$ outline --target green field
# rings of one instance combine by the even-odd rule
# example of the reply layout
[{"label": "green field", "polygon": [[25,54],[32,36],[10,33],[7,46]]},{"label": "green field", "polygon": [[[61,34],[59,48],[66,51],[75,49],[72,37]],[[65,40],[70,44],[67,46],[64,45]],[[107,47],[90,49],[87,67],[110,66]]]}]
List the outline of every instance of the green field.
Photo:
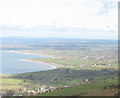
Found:
[{"label": "green field", "polygon": [[2,82],[2,88],[3,90],[10,89],[17,89],[23,87],[21,85],[23,82],[23,80],[19,79],[9,79],[7,78],[5,79],[6,78],[2,79],[3,84]]},{"label": "green field", "polygon": [[[53,65],[57,67],[57,69],[50,70],[46,71],[42,71],[26,73],[17,74],[5,75],[0,75],[2,79],[3,88],[1,89],[5,92],[9,90],[19,91],[21,89],[25,88],[31,90],[37,89],[43,87],[43,86],[59,88],[51,92],[41,93],[42,94],[37,94],[35,95],[42,96],[89,96],[94,95],[92,96],[102,95],[106,95],[104,94],[115,96],[113,95],[117,94],[118,88],[117,89],[118,83],[118,79],[117,81],[118,73],[118,55],[117,44],[113,44],[109,43],[109,44],[105,43],[105,44],[94,43],[82,44],[79,42],[70,42],[76,44],[70,44],[68,40],[68,42],[58,42],[54,41],[52,42],[48,42],[44,41],[46,42],[41,42],[40,45],[35,43],[29,44],[27,44],[26,49],[18,49],[16,52],[41,54],[50,57],[48,58],[38,58],[28,59],[30,60],[38,62],[44,62]],[[19,93],[15,92],[16,95],[24,95],[27,93]],[[60,89],[60,88],[66,86],[68,86],[68,88]]]},{"label": "green field", "polygon": [[94,96],[96,95],[99,96],[97,95],[102,96],[112,96],[116,93],[118,93],[118,90],[117,85],[116,87],[118,81],[115,79],[109,79],[105,81],[94,82],[81,85],[77,86],[73,86],[68,88],[58,90],[51,92],[46,93],[38,95],[39,96]]},{"label": "green field", "polygon": [[70,50],[66,49],[62,50],[58,49],[51,49],[39,50],[35,50],[19,51],[22,52],[35,53],[40,54],[44,54],[49,56],[53,56],[50,58],[39,58],[29,59],[31,60],[39,62],[45,62],[56,66],[61,68],[65,68],[80,69],[93,69],[93,70],[109,68],[111,69],[112,68],[116,69],[118,68],[118,64],[117,60],[118,62],[117,45],[115,44],[116,45],[111,45],[111,44],[106,46],[105,44],[100,45],[102,44],[95,45],[97,44],[93,45],[93,43],[91,46],[87,45],[86,46],[84,49],[77,49],[80,47],[75,47]]},{"label": "green field", "polygon": [[[115,70],[97,70],[79,70],[67,69],[63,68],[61,69],[56,69],[47,71],[35,72],[31,73],[15,74],[7,76],[4,77],[4,74],[3,77],[3,90],[7,90],[9,89],[13,90],[17,90],[21,88],[33,89],[38,88],[39,88],[45,85],[49,87],[60,87],[65,86],[74,87],[76,85],[80,85],[80,87],[84,84],[87,88],[91,89],[86,85],[92,85],[89,87],[93,86],[93,91],[95,88],[99,90],[100,90],[99,86],[95,87],[94,89],[95,83],[99,83],[99,81],[108,81],[107,83],[109,83],[109,81],[116,80],[117,81],[115,77],[117,77],[117,71]],[[89,84],[84,80],[88,79],[89,80]],[[103,83],[103,84],[105,83],[101,82],[100,85]],[[90,90],[86,91],[89,92],[89,91]],[[64,92],[63,94],[65,94]]]}]

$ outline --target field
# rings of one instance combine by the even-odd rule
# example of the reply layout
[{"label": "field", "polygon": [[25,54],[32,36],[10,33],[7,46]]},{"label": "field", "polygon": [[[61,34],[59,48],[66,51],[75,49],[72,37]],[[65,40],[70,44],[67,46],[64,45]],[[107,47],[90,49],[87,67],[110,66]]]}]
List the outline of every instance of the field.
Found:
[{"label": "field", "polygon": [[117,79],[112,80],[114,79],[109,79],[105,81],[94,82],[96,83],[92,82],[94,83],[89,83],[77,86],[73,86],[68,88],[58,90],[51,92],[45,93],[37,96],[54,96],[52,95],[57,96],[65,96],[63,95],[70,96],[97,96],[95,95],[100,96],[114,96],[115,92],[118,93],[117,82],[119,82],[115,80]]},{"label": "field", "polygon": [[17,87],[17,89],[22,87],[23,86],[19,85],[23,83],[23,80],[17,79],[11,79],[7,78],[5,79],[6,78],[2,79],[2,89],[5,89],[3,90],[8,89],[16,89]]},{"label": "field", "polygon": [[61,68],[65,68],[80,69],[93,69],[98,70],[96,69],[112,68],[116,69],[118,68],[117,64],[118,66],[117,57],[117,45],[110,45],[112,44],[106,46],[105,44],[98,44],[96,45],[97,44],[89,46],[84,45],[87,47],[83,49],[78,49],[78,47],[73,48],[75,49],[68,50],[64,49],[64,50],[53,49],[49,50],[51,49],[39,50],[33,50],[21,51],[24,52],[41,54],[45,54],[51,56],[53,57],[51,58],[39,58],[29,59],[31,60],[41,62],[45,62],[56,66]]},{"label": "field", "polygon": [[6,75],[1,75],[1,78],[0,79],[2,79],[2,81],[1,80],[0,85],[2,83],[2,90],[12,90],[10,89],[15,90],[25,87],[27,85],[33,85],[34,84],[33,81],[32,81],[25,79],[27,80],[22,79],[18,79],[13,77],[15,75],[9,74],[4,74]]},{"label": "field", "polygon": [[[56,87],[58,88],[66,86],[70,87],[71,88],[67,88],[53,91],[53,92],[48,93],[48,95],[54,95],[52,96],[62,95],[60,96],[64,95],[69,96],[74,95],[78,95],[82,93],[89,94],[93,93],[92,91],[96,90],[96,93],[98,93],[104,90],[105,91],[109,91],[109,94],[115,94],[117,91],[117,78],[114,78],[118,76],[117,75],[115,70],[99,70],[101,71],[95,70],[97,71],[89,70],[76,70],[60,69],[56,69],[54,70],[39,72],[28,73],[20,74],[10,75],[5,78],[4,76],[3,81],[3,90],[11,89],[13,90],[17,90],[21,88],[21,89],[25,88],[33,90],[34,89],[39,88],[45,85],[49,87]],[[111,85],[116,85],[116,88],[111,90],[110,91],[109,90],[109,86]],[[72,92],[74,88],[80,90],[77,92]],[[40,96],[45,95],[46,97],[47,93],[43,94]],[[105,86],[108,86],[105,90],[104,88]],[[73,93],[69,93],[69,89],[71,92]],[[65,89],[65,93],[63,93],[64,91]],[[88,81],[85,80],[88,79]],[[111,93],[110,92],[112,91],[112,93]],[[57,77],[56,75],[57,73]],[[84,87],[84,91],[83,89]],[[89,92],[90,91],[92,92]],[[88,93],[85,93],[86,92]]]},{"label": "field", "polygon": [[[83,41],[79,40],[61,39],[46,40],[41,39],[43,40],[34,40],[30,43],[27,43],[30,41],[28,40],[21,43],[18,41],[11,43],[10,42],[5,45],[4,45],[3,49],[8,50],[14,50],[18,52],[25,53],[31,53],[40,54],[51,57],[49,58],[40,58],[28,59],[30,60],[38,62],[43,62],[56,66],[57,69],[56,69],[45,71],[27,73],[17,74],[5,75],[1,75],[3,82],[2,81],[3,86],[2,90],[6,92],[9,89],[19,91],[19,93],[15,92],[15,95],[25,95],[29,94],[25,92],[20,92],[20,89],[24,89],[33,90],[41,88],[45,86],[48,88],[52,87],[56,89],[51,92],[52,91],[46,91],[46,93],[41,93],[33,94],[31,95],[46,96],[59,96],[57,95],[64,96],[62,95],[69,96],[84,96],[95,95],[93,96],[101,95],[105,95],[107,92],[107,95],[111,95],[113,96],[117,94],[118,88],[118,78],[117,80],[118,74],[118,53],[117,42],[115,41],[97,40],[99,41],[93,40],[87,40]],[[17,43],[18,47],[12,47],[12,46],[16,45]],[[11,48],[7,46],[11,45]],[[96,91],[96,93],[93,92]],[[23,47],[20,46],[25,46]]]}]

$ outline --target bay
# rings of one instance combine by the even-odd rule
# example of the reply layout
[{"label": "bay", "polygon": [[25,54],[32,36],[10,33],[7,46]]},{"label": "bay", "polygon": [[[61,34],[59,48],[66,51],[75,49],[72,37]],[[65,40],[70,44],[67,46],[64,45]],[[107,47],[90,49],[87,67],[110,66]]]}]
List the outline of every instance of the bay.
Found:
[{"label": "bay", "polygon": [[40,62],[38,63],[39,62],[24,61],[24,59],[40,58],[47,58],[49,57],[35,54],[29,54],[19,53],[7,51],[2,51],[0,54],[0,56],[1,54],[0,59],[2,63],[1,62],[0,66],[2,69],[0,73],[1,74],[8,74],[21,73],[30,72],[43,71],[47,70],[54,69],[54,67],[48,64]]}]

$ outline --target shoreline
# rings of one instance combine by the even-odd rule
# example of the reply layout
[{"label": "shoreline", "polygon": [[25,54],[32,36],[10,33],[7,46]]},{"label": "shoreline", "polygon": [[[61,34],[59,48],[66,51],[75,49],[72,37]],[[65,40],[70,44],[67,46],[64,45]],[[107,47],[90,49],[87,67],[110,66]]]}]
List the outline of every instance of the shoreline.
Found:
[{"label": "shoreline", "polygon": [[53,67],[53,69],[55,69],[59,68],[51,64],[45,62],[41,62],[28,59],[21,59],[21,61],[25,61],[37,63],[43,63],[49,65]]},{"label": "shoreline", "polygon": [[34,53],[28,52],[24,52],[20,51],[11,50],[7,52],[10,52],[22,54],[32,55],[36,55],[43,56],[47,58],[57,58],[55,57],[50,55],[42,54]]},{"label": "shoreline", "polygon": [[59,65],[54,63],[53,64],[45,62],[32,60],[30,59],[21,59],[24,61],[34,62],[38,63],[42,63],[53,66],[55,68],[53,69],[62,68],[68,68],[63,65]]},{"label": "shoreline", "polygon": [[[20,59],[20,61],[25,61],[37,63],[43,63],[49,65],[53,67],[53,69],[57,69],[58,67],[58,65],[56,66],[52,64],[45,62],[41,62],[28,59]],[[33,53],[23,52],[12,50],[8,51],[10,52],[23,54],[34,55],[36,55],[45,56],[49,58],[48,55],[40,54]]]},{"label": "shoreline", "polygon": [[[55,57],[44,54],[40,54],[27,52],[23,52],[12,50],[8,51],[10,52],[23,54],[34,55],[46,56],[44,57],[47,58],[55,58]],[[54,67],[52,68],[54,69],[58,68],[59,65],[55,66],[55,65],[49,63],[36,61],[28,59],[21,59],[19,60],[32,62],[39,63],[43,63]]]},{"label": "shoreline", "polygon": [[[47,65],[53,67],[50,69],[48,70],[53,70],[58,68],[59,67],[52,64],[45,62],[41,62],[28,59],[17,59],[20,61],[24,61],[36,63],[40,63],[47,64]],[[25,53],[13,50],[10,50],[5,52],[9,52],[22,54],[34,55],[38,55],[43,56],[41,54],[31,53]],[[7,75],[18,74],[20,73],[0,73],[0,75]],[[43,58],[50,58],[48,57],[47,56],[43,54],[44,57],[40,57]],[[29,73],[27,72],[19,72],[22,73]],[[36,71],[29,71],[32,72],[38,72]],[[46,69],[45,71],[47,71]]]}]

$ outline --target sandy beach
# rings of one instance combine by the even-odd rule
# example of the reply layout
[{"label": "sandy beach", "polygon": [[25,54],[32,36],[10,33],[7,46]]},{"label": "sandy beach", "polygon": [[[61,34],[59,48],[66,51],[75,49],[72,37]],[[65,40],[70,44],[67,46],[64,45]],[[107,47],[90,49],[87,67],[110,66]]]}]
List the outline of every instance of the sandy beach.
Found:
[{"label": "sandy beach", "polygon": [[30,55],[38,55],[43,56],[49,58],[56,58],[54,56],[43,54],[34,53],[28,52],[24,52],[20,51],[10,50],[9,52],[17,53]]},{"label": "sandy beach", "polygon": [[[20,59],[20,61],[25,61],[37,63],[42,63],[52,66],[54,70],[55,69],[58,68],[58,64],[57,66],[44,62],[41,62],[28,59]],[[48,57],[48,55],[41,54],[31,53],[27,52],[23,52],[11,50],[8,52],[11,52],[23,54],[31,55],[35,55],[46,56],[44,57],[50,58],[50,56]]]},{"label": "sandy beach", "polygon": [[43,63],[49,65],[53,67],[53,69],[54,69],[58,68],[56,66],[45,62],[41,62],[28,59],[21,59],[21,61],[25,61],[37,63]]}]

